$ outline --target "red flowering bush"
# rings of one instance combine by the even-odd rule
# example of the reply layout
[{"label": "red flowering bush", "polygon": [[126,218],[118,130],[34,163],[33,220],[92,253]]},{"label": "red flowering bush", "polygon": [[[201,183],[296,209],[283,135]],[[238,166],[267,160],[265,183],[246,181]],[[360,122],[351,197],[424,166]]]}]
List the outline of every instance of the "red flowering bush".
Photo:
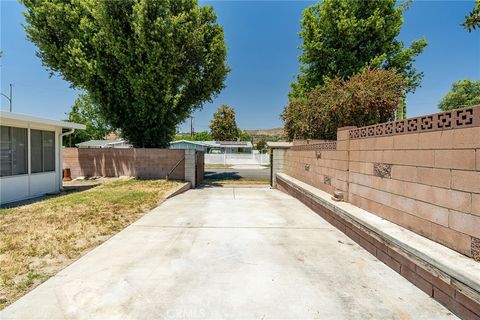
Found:
[{"label": "red flowering bush", "polygon": [[354,75],[347,80],[336,79],[328,81],[323,85],[314,89],[301,98],[292,99],[282,113],[286,134],[291,139],[335,139],[337,128],[345,126],[363,126],[390,121],[394,119],[395,112],[400,103],[405,91],[405,82],[402,76],[394,70],[376,70],[366,69],[360,73]]}]

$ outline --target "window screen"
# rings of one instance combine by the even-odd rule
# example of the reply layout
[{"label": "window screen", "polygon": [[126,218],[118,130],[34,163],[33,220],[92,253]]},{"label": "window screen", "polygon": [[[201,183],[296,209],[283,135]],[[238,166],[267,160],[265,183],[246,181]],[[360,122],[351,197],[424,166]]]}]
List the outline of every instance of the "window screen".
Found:
[{"label": "window screen", "polygon": [[1,161],[0,168],[0,176],[8,176],[12,175],[12,157],[11,152],[12,154],[11,141],[11,128],[4,126],[0,126],[0,163]]},{"label": "window screen", "polygon": [[43,131],[43,156],[44,164],[43,171],[55,171],[55,139],[54,132]]},{"label": "window screen", "polygon": [[27,159],[28,146],[27,139],[27,128],[20,128],[4,126],[0,126],[0,176],[7,176],[25,174],[28,172]]},{"label": "window screen", "polygon": [[55,170],[55,137],[54,132],[37,130],[31,130],[31,142],[32,146],[31,151],[31,159],[32,173],[46,172]]},{"label": "window screen", "polygon": [[42,131],[38,130],[31,130],[30,134],[31,136],[31,172],[34,173],[38,173],[43,171],[43,160],[42,135]]},{"label": "window screen", "polygon": [[27,129],[23,128],[12,128],[12,171],[13,175],[27,174],[28,170],[27,163],[27,154],[28,150],[27,146]]}]

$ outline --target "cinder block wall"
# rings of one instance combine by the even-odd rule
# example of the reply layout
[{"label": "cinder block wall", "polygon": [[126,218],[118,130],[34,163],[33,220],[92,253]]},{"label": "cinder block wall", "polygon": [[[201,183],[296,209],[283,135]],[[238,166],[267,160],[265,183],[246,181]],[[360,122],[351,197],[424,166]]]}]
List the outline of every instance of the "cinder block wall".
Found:
[{"label": "cinder block wall", "polygon": [[[320,189],[329,193],[333,193],[336,189],[342,191],[347,195],[348,191],[348,129],[339,131],[338,140],[329,142],[307,141],[302,141],[296,140],[291,148],[286,150],[284,156],[283,172]],[[274,166],[274,172],[277,171]]]},{"label": "cinder block wall", "polygon": [[[142,149],[138,148],[126,149],[99,149],[63,148],[63,168],[70,168],[72,179],[81,176],[105,176],[109,177],[128,176],[150,179],[158,178],[163,179],[169,172],[180,160],[184,159],[184,150],[162,149]],[[183,160],[172,173],[170,176],[171,179],[185,180],[185,164]]]},{"label": "cinder block wall", "polygon": [[480,106],[360,128],[343,128],[338,130],[337,141],[316,143],[298,142],[285,153],[284,172],[292,176],[327,192],[332,193],[336,190],[344,192],[346,200],[373,213],[469,256],[480,259]]}]

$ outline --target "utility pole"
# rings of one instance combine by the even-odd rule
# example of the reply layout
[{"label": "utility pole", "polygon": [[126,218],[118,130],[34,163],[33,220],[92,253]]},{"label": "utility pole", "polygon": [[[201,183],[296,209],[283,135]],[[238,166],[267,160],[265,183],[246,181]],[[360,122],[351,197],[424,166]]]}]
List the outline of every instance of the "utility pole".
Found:
[{"label": "utility pole", "polygon": [[194,117],[192,116],[190,117],[191,123],[191,137],[195,136],[194,135],[193,122]]},{"label": "utility pole", "polygon": [[6,95],[2,93],[0,93],[2,95],[9,100],[9,111],[12,112],[12,85],[10,82],[9,87],[9,96]]}]

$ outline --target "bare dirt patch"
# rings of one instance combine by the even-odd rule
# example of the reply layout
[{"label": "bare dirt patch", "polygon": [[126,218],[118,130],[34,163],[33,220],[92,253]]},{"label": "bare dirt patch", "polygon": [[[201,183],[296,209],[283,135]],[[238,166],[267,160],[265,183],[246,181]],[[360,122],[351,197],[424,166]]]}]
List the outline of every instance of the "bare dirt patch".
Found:
[{"label": "bare dirt patch", "polygon": [[147,180],[123,179],[103,183],[90,189],[11,208],[0,209],[0,309],[11,303],[19,297],[32,289],[84,254],[141,217],[145,213],[163,201],[167,192],[179,186],[180,182],[160,180]]}]

